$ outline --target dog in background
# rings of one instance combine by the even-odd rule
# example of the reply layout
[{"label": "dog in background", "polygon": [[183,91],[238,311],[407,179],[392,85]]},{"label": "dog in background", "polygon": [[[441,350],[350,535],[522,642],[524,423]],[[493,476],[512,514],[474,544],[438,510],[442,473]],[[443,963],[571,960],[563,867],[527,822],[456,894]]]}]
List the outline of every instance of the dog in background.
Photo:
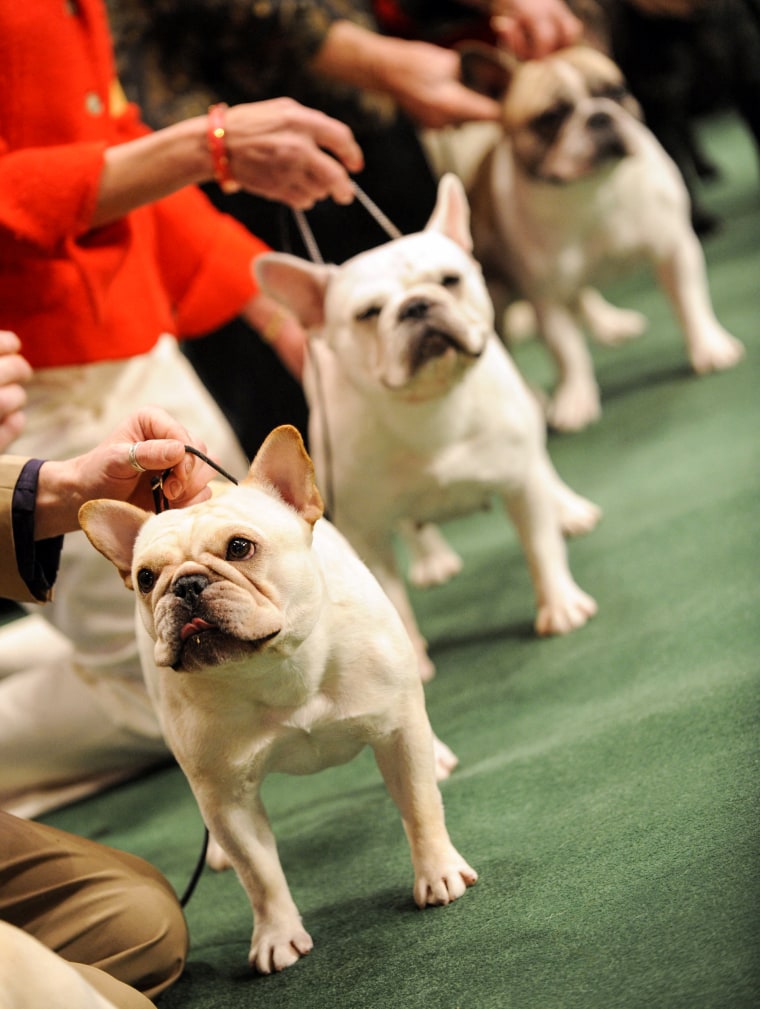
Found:
[{"label": "dog in background", "polygon": [[690,194],[693,225],[697,233],[704,236],[718,228],[720,221],[703,203],[700,184],[715,177],[719,170],[700,146],[698,128],[699,118],[717,111],[735,110],[746,126],[760,155],[760,0],[597,0],[607,21],[607,51],[621,67],[631,91],[641,105],[646,123],[678,166]]},{"label": "dog in background", "polygon": [[144,674],[166,738],[190,783],[219,855],[226,853],[249,897],[255,920],[248,961],[261,973],[284,969],[313,946],[287,885],[259,789],[267,773],[308,774],[349,760],[369,744],[405,827],[414,867],[414,898],[418,906],[449,904],[478,878],[449,840],[436,778],[436,743],[427,717],[415,652],[393,606],[343,537],[325,519],[311,461],[295,428],[284,426],[271,433],[255,457],[246,480],[199,505],[151,515],[131,505],[105,500],[87,503],[80,512],[80,522],[92,544],[114,563],[126,584],[136,592],[138,637]]},{"label": "dog in background", "polygon": [[405,531],[412,555],[411,581],[418,585],[441,583],[461,569],[461,560],[438,533],[438,522],[484,508],[499,498],[514,521],[530,568],[537,603],[536,630],[541,634],[561,634],[583,625],[596,612],[596,602],[576,585],[569,570],[564,534],[588,532],[599,519],[599,509],[570,490],[553,468],[545,446],[545,423],[539,407],[495,332],[492,307],[479,266],[472,257],[468,207],[462,183],[452,174],[441,179],[436,206],[426,228],[363,253],[338,266],[318,265],[284,254],[269,253],[256,259],[260,287],[295,312],[312,337],[305,381],[310,410],[309,441],[320,485],[329,491],[329,514],[376,576],[396,606],[416,646],[422,679],[432,676],[433,666],[414,616],[394,549],[394,534]]},{"label": "dog in background", "polygon": [[461,54],[466,83],[502,102],[502,132],[479,166],[470,187],[474,249],[490,287],[500,319],[509,299],[526,298],[535,312],[538,329],[554,359],[559,377],[546,414],[552,427],[566,431],[579,430],[600,417],[600,396],[584,334],[586,325],[602,340],[613,343],[637,333],[637,317],[615,311],[594,289],[623,270],[649,262],[671,302],[682,329],[690,362],[697,374],[728,368],[740,361],[744,348],[716,319],[710,299],[703,252],[691,225],[688,194],[678,169],[643,122],[618,65],[596,49],[579,44],[539,60],[518,63],[501,51],[474,45]]}]

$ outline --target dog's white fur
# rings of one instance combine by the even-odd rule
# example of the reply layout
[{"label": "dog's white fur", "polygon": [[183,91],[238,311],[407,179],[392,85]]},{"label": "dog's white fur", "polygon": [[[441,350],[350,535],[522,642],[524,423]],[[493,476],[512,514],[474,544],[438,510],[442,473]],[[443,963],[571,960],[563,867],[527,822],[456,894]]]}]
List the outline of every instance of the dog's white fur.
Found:
[{"label": "dog's white fur", "polygon": [[414,867],[414,899],[419,906],[450,903],[476,881],[476,873],[453,847],[446,829],[435,770],[434,739],[427,716],[414,651],[398,615],[376,581],[337,530],[322,517],[322,503],[300,435],[291,427],[279,427],[266,439],[243,483],[195,506],[152,516],[128,504],[100,500],[83,506],[79,519],[92,543],[113,562],[137,596],[138,632],[145,676],[167,740],[190,783],[209,830],[231,860],[250,900],[255,920],[249,962],[264,974],[287,967],[313,947],[288,888],[259,791],[263,779],[270,772],[305,774],[352,759],[365,745],[371,746],[386,784],[401,813]]},{"label": "dog's white fur", "polygon": [[500,320],[508,298],[523,297],[533,306],[539,331],[555,361],[559,378],[548,408],[548,421],[557,429],[578,430],[601,416],[600,396],[584,334],[585,327],[604,342],[615,343],[640,333],[646,321],[632,312],[617,311],[589,290],[635,265],[651,263],[681,325],[690,362],[698,374],[731,367],[743,357],[743,347],[716,319],[710,297],[702,248],[691,226],[687,189],[675,165],[637,115],[638,107],[626,90],[620,70],[605,54],[577,45],[537,61],[517,64],[501,53],[472,50],[462,58],[469,82],[501,99],[503,131],[486,154],[469,187],[475,254],[482,263]]},{"label": "dog's white fur", "polygon": [[426,229],[362,253],[339,267],[310,264],[295,257],[273,253],[257,258],[256,269],[262,288],[291,308],[312,334],[305,383],[310,403],[310,446],[321,487],[328,493],[331,517],[373,571],[399,611],[417,648],[423,680],[434,672],[411,607],[394,551],[394,532],[406,532],[413,554],[412,580],[419,583],[442,582],[460,569],[461,561],[441,538],[434,523],[486,507],[498,495],[515,522],[531,570],[537,602],[536,628],[540,634],[564,633],[583,624],[596,610],[596,603],[576,585],[569,570],[563,534],[588,531],[598,520],[599,509],[567,488],[554,470],[545,448],[545,423],[537,405],[494,330],[493,311],[479,267],[470,254],[469,212],[463,186],[453,174],[441,179],[436,207]]}]

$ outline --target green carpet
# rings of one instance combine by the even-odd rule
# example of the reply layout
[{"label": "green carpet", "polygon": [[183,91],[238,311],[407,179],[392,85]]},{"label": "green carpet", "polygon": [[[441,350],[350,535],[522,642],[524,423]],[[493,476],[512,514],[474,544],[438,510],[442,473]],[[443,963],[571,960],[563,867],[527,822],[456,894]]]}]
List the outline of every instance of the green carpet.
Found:
[{"label": "green carpet", "polygon": [[[748,345],[748,359],[733,372],[698,380],[689,373],[679,335],[663,298],[646,276],[617,285],[609,294],[650,315],[650,330],[641,340],[617,350],[595,350],[604,406],[604,420],[584,434],[551,439],[552,458],[570,484],[602,505],[606,518],[593,534],[570,545],[574,576],[601,604],[590,626],[563,639],[538,640],[531,634],[532,602],[528,576],[510,524],[497,512],[453,523],[448,533],[466,561],[454,583],[412,596],[439,672],[427,691],[433,727],[461,758],[461,766],[443,787],[451,838],[481,874],[479,884],[451,907],[418,912],[411,900],[412,874],[401,825],[368,752],[347,766],[305,779],[271,778],[265,796],[292,891],[316,944],[313,953],[279,976],[252,976],[245,966],[251,923],[246,897],[233,875],[204,872],[187,912],[193,944],[185,976],[160,1000],[161,1009],[325,1009],[389,1009],[745,1009],[760,1006],[758,849],[760,602],[758,399],[760,335],[760,199],[755,154],[743,129],[728,117],[711,124],[706,140],[725,173],[705,199],[725,220],[724,230],[706,245],[717,316]],[[201,840],[201,823],[181,773],[171,767],[47,818],[51,822],[138,853],[159,866],[181,891],[191,874]],[[549,373],[540,347],[525,344],[516,355],[530,377],[543,382]]]}]

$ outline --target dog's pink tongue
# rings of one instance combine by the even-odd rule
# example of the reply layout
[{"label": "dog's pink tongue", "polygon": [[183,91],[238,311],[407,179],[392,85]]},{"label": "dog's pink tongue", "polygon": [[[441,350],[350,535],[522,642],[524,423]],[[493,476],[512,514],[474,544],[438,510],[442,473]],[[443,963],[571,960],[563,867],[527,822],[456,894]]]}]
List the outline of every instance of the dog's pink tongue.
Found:
[{"label": "dog's pink tongue", "polygon": [[197,617],[184,625],[181,630],[181,640],[184,642],[187,638],[196,633],[211,629],[214,629],[215,625],[209,623],[201,618]]}]

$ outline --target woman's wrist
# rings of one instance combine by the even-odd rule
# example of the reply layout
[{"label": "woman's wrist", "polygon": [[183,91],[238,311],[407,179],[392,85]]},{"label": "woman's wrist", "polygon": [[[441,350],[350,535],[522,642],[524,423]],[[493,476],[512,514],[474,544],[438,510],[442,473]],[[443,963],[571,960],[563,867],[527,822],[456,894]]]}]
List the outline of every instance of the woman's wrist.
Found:
[{"label": "woman's wrist", "polygon": [[191,118],[133,140],[106,149],[97,203],[90,226],[94,228],[107,224],[142,206],[148,205],[189,185],[211,181],[214,177],[214,168],[207,138],[207,115]]},{"label": "woman's wrist", "polygon": [[60,461],[46,460],[39,470],[35,511],[34,537],[37,541],[47,539],[78,529],[78,512],[83,500],[71,461]]}]

